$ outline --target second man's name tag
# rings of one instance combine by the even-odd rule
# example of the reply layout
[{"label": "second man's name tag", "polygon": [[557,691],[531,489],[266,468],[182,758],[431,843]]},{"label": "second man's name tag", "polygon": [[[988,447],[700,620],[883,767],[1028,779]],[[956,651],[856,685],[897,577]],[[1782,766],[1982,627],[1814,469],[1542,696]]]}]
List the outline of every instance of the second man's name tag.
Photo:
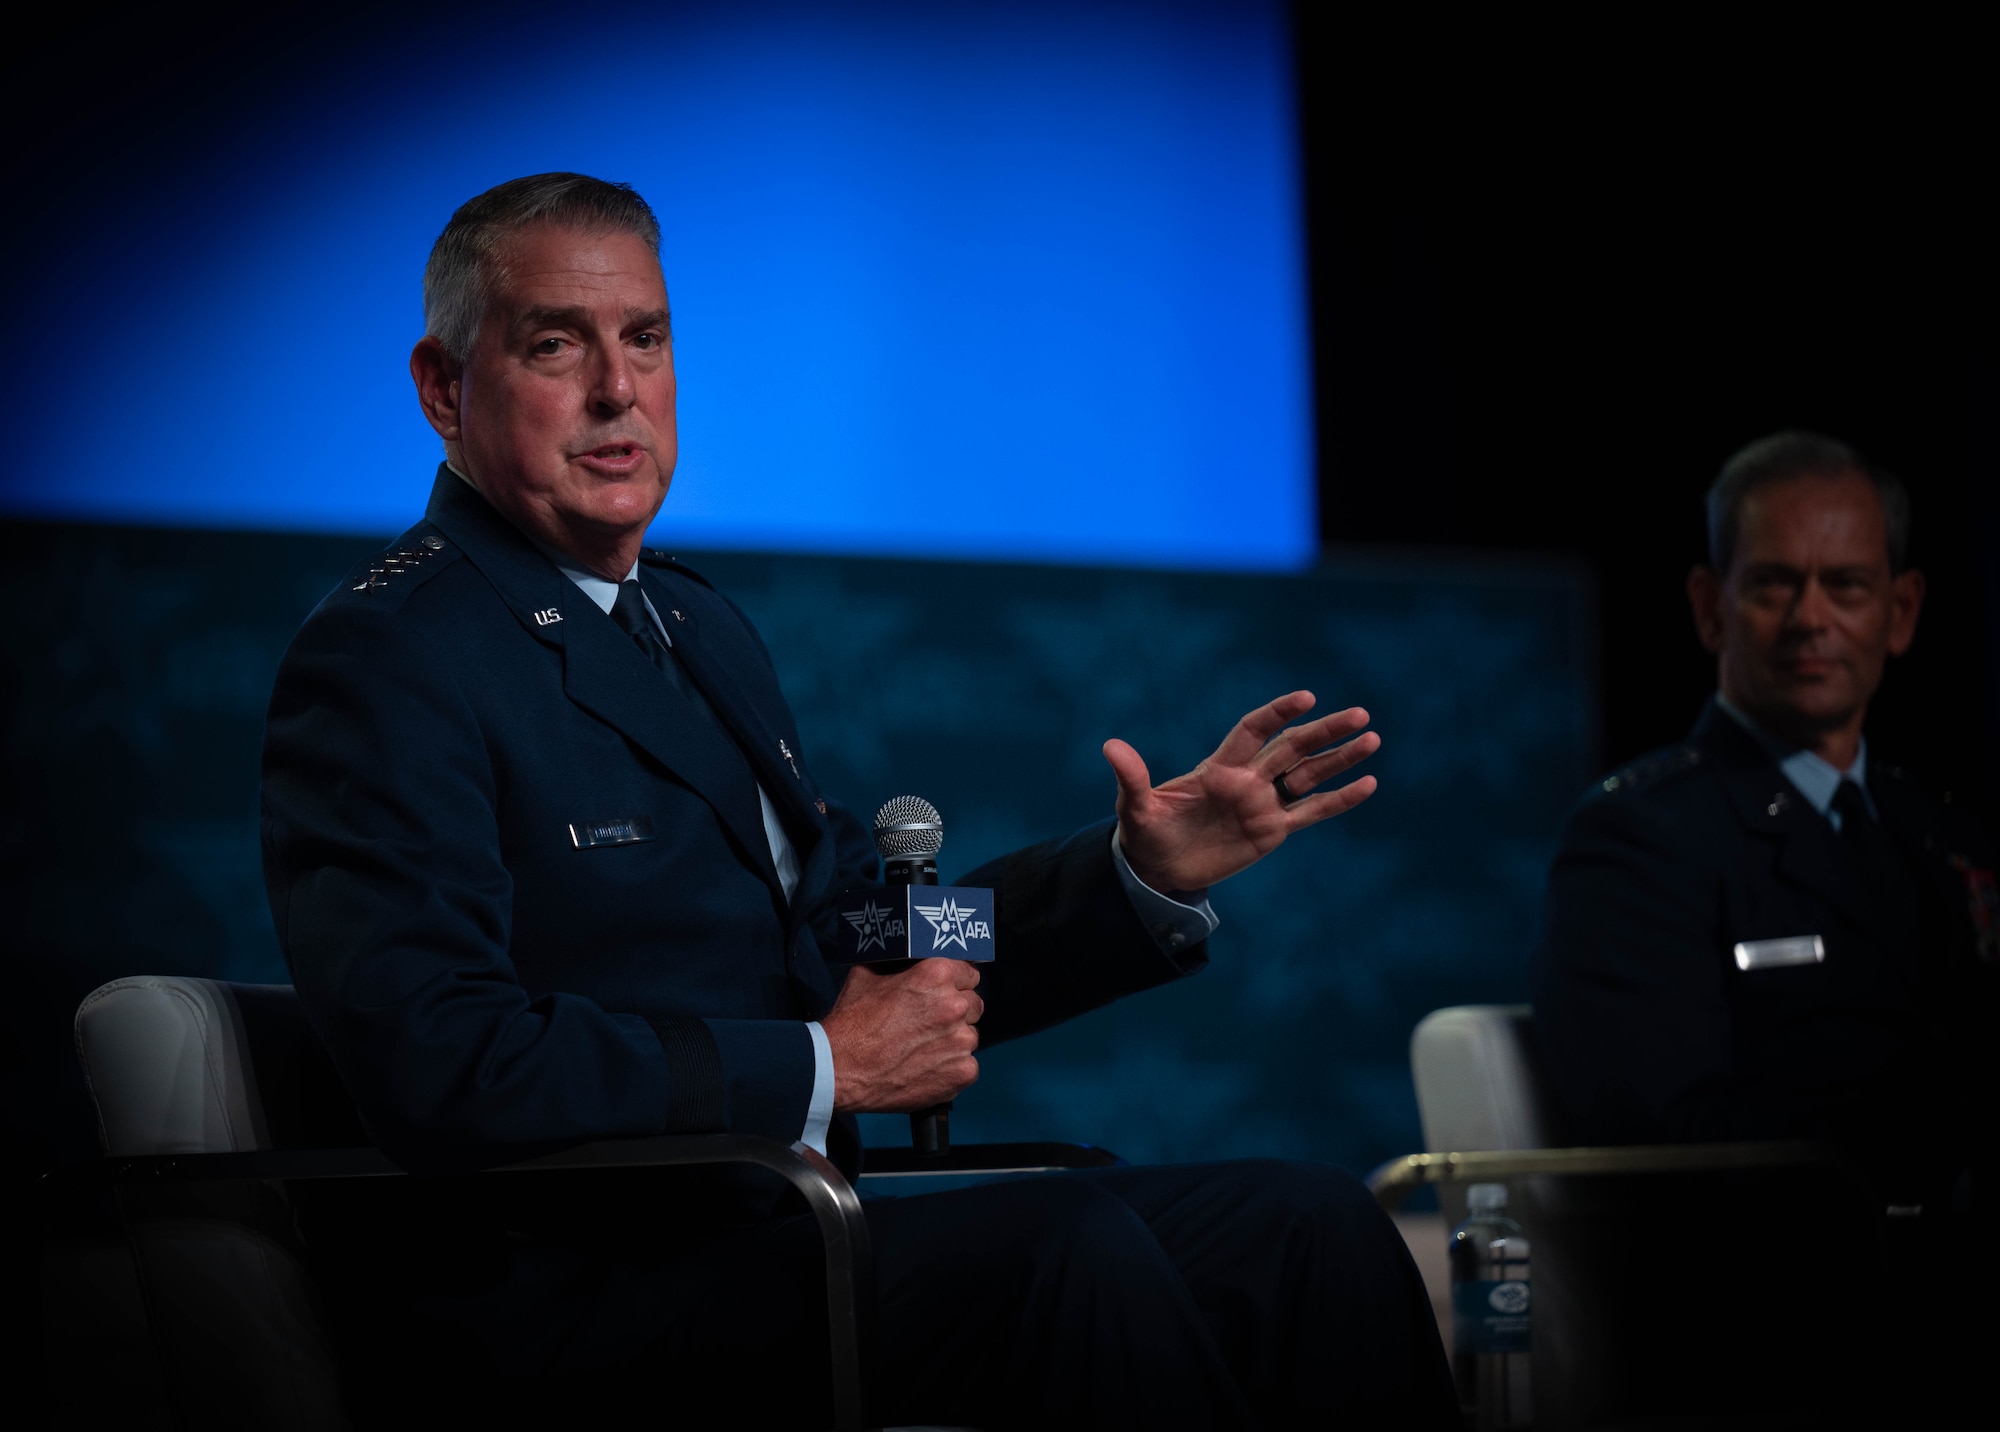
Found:
[{"label": "second man's name tag", "polygon": [[648,816],[633,817],[571,823],[568,827],[575,847],[579,849],[620,845],[650,840],[654,838],[654,825]]},{"label": "second man's name tag", "polygon": [[1778,967],[1814,964],[1825,961],[1822,937],[1815,935],[1740,942],[1734,946],[1734,957],[1737,968],[1745,972]]}]

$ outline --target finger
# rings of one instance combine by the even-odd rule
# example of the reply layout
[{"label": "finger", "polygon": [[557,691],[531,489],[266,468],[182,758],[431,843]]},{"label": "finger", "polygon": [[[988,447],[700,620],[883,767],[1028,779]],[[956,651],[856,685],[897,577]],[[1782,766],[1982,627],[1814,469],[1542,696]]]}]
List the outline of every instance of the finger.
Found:
[{"label": "finger", "polygon": [[1371,797],[1378,787],[1374,775],[1366,775],[1331,791],[1315,793],[1284,808],[1289,830],[1294,832],[1352,809]]},{"label": "finger", "polygon": [[1329,746],[1346,741],[1367,726],[1371,716],[1364,708],[1352,707],[1285,730],[1262,749],[1254,763],[1259,769],[1273,775],[1285,772],[1302,759]]},{"label": "finger", "polygon": [[973,993],[967,993],[968,1009],[963,1022],[969,1025],[976,1025],[983,1016],[985,1005],[983,998]]},{"label": "finger", "polygon": [[1235,726],[1217,749],[1216,758],[1224,763],[1239,765],[1248,764],[1267,743],[1293,720],[1311,709],[1315,699],[1310,691],[1294,691],[1246,714]]},{"label": "finger", "polygon": [[1379,750],[1381,743],[1379,733],[1367,732],[1329,750],[1308,757],[1281,771],[1287,786],[1296,795],[1303,795],[1332,777],[1355,766]]},{"label": "finger", "polygon": [[1106,741],[1102,749],[1118,783],[1121,801],[1143,797],[1152,790],[1148,768],[1136,750],[1123,740],[1113,738]]},{"label": "finger", "polygon": [[967,961],[952,959],[939,959],[932,962],[950,966],[952,982],[955,988],[968,991],[976,987],[981,979],[981,972],[976,965]]},{"label": "finger", "polygon": [[957,961],[940,958],[911,958],[894,964],[885,962],[882,968],[889,971],[902,970],[906,975],[911,988],[930,990],[942,990],[956,987],[955,973],[951,968]]}]

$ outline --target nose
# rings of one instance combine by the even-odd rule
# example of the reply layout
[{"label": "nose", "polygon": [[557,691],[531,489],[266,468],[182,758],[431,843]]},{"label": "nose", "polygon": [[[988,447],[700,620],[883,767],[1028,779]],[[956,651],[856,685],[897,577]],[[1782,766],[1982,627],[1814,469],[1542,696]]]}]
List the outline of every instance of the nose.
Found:
[{"label": "nose", "polygon": [[1800,588],[1789,615],[1791,625],[1795,628],[1808,631],[1818,631],[1828,624],[1831,604],[1829,596],[1818,575],[1809,575]]},{"label": "nose", "polygon": [[632,407],[636,400],[636,386],[629,357],[622,342],[599,346],[588,400],[594,414],[601,417],[617,416]]}]

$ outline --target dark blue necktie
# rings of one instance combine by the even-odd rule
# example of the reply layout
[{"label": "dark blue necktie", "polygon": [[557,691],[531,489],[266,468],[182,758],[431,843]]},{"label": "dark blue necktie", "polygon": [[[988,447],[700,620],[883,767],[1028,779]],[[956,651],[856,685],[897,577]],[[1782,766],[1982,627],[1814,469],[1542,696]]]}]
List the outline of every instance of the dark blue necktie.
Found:
[{"label": "dark blue necktie", "polygon": [[647,657],[697,709],[707,711],[707,705],[668,645],[647,608],[641,585],[636,579],[628,579],[621,584],[610,614]]},{"label": "dark blue necktie", "polygon": [[1831,805],[1841,818],[1840,834],[1843,841],[1852,851],[1861,852],[1871,848],[1875,834],[1874,821],[1868,807],[1865,795],[1858,783],[1851,779],[1843,779],[1836,788]]}]

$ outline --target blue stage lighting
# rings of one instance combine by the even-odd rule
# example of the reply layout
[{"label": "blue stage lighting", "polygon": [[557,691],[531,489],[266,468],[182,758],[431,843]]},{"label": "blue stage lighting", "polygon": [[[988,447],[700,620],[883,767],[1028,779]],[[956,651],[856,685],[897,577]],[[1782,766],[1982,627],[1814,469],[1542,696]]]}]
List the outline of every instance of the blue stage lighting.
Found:
[{"label": "blue stage lighting", "polygon": [[116,224],[82,219],[44,242],[29,308],[44,347],[7,396],[12,446],[0,506],[13,514],[123,522],[392,534],[418,515],[440,449],[415,406],[405,362],[421,327],[419,278],[427,248],[457,202],[519,173],[570,168],[632,183],[660,213],[680,379],[682,463],[652,540],[667,546],[1273,570],[1307,565],[1316,553],[1307,307],[1288,17],[1283,3],[1097,4],[669,6],[608,29],[495,18],[468,40],[436,20],[382,35],[363,64],[333,62],[282,87],[255,83],[224,136],[205,135],[166,172],[108,174],[125,195]]}]

